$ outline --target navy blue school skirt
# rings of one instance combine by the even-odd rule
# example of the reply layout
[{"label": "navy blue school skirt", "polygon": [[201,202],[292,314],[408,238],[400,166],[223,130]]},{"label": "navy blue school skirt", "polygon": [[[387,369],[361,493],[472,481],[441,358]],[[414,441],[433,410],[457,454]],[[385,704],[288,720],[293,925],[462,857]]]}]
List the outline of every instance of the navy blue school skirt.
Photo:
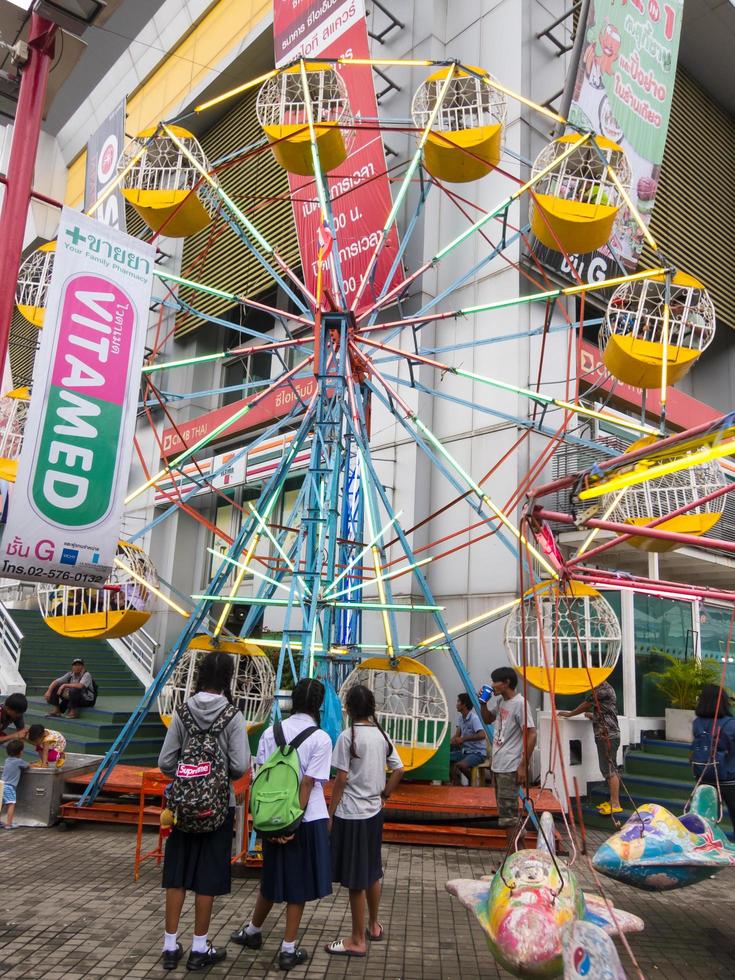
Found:
[{"label": "navy blue school skirt", "polygon": [[263,863],[260,886],[261,893],[265,899],[277,903],[289,903],[300,904],[325,897],[332,893],[330,846],[327,819],[300,823],[293,840],[285,845],[263,840]]},{"label": "navy blue school skirt", "polygon": [[351,890],[364,890],[383,877],[382,858],[382,835],[384,815],[382,811],[371,818],[363,819],[345,819],[334,816],[331,837],[332,859],[332,880]]},{"label": "navy blue school skirt", "polygon": [[221,827],[209,833],[188,833],[174,828],[166,841],[163,867],[162,888],[183,888],[194,893],[209,896],[229,895],[231,888],[231,864],[234,815],[234,808],[230,808],[227,818]]}]

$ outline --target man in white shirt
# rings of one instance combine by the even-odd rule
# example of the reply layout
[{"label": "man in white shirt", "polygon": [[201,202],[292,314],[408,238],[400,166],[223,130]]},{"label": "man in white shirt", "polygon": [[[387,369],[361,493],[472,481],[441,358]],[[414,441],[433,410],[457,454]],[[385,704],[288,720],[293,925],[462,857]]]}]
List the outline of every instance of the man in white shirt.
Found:
[{"label": "man in white shirt", "polygon": [[[527,782],[527,767],[536,744],[537,736],[533,714],[524,697],[517,693],[518,676],[512,668],[502,666],[491,673],[492,686],[497,699],[493,708],[481,703],[482,718],[487,724],[495,722],[493,744],[492,767],[495,782],[498,813],[498,825],[506,829],[509,846],[515,841],[519,824],[518,801],[518,787]],[[522,835],[518,840],[518,847],[523,848]]]}]

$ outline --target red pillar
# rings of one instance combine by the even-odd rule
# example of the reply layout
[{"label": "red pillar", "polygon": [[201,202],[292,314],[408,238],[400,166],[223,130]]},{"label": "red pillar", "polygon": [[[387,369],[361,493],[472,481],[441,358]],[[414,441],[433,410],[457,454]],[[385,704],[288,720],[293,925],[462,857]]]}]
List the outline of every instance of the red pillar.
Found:
[{"label": "red pillar", "polygon": [[33,184],[36,157],[49,73],[54,55],[55,25],[32,13],[28,40],[29,58],[23,69],[7,174],[7,182],[0,220],[0,374],[5,361],[14,306],[16,285],[22,253],[26,222]]}]

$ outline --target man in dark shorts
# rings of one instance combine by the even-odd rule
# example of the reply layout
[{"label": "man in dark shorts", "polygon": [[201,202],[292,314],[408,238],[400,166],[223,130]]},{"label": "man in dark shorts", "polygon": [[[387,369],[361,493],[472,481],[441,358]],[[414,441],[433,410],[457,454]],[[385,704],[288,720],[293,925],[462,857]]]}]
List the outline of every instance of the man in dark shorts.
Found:
[{"label": "man in dark shorts", "polygon": [[[506,829],[509,846],[516,840],[519,823],[518,787],[525,782],[527,764],[535,747],[537,735],[532,711],[522,695],[517,692],[518,676],[512,668],[502,666],[491,673],[492,687],[498,700],[492,708],[481,702],[482,717],[486,724],[494,724],[493,751],[491,764],[495,782],[499,826]],[[523,848],[523,835],[518,838],[518,847]]]},{"label": "man in dark shorts", "polygon": [[[9,695],[0,707],[0,744],[19,738],[23,739],[27,732],[24,719],[24,714],[28,707],[27,699],[23,694],[14,693]],[[13,725],[14,732],[9,730]]]},{"label": "man in dark shorts", "polygon": [[584,701],[571,711],[558,711],[560,717],[573,717],[584,713],[586,717],[592,721],[598,756],[600,770],[608,785],[610,800],[602,803],[596,808],[604,815],[617,814],[622,812],[619,797],[620,782],[617,761],[620,744],[620,731],[617,713],[617,702],[615,689],[609,683],[603,682],[588,693]]}]

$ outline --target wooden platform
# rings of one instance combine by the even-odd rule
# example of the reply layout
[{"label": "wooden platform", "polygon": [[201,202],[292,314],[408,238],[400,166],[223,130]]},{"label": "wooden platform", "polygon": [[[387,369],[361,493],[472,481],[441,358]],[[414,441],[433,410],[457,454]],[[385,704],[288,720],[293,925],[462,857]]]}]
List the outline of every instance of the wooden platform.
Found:
[{"label": "wooden platform", "polygon": [[[385,842],[424,844],[431,846],[464,846],[496,849],[505,847],[505,832],[486,823],[497,817],[496,793],[491,788],[459,787],[405,782],[394,792],[386,808]],[[89,821],[122,824],[137,823],[138,802],[145,767],[119,765],[114,768],[103,789],[104,800],[81,808],[72,802],[63,803],[60,813],[61,819],[69,821]],[[560,802],[548,791],[532,787],[529,793],[538,814],[546,810],[557,815],[561,810]],[[160,806],[150,805],[144,810],[144,826],[158,826]],[[93,773],[69,777],[68,786],[81,791],[92,781]],[[535,835],[529,827],[527,846],[535,846]],[[324,790],[328,801],[331,793],[331,784],[327,784]],[[472,826],[481,823],[485,826]]]}]

